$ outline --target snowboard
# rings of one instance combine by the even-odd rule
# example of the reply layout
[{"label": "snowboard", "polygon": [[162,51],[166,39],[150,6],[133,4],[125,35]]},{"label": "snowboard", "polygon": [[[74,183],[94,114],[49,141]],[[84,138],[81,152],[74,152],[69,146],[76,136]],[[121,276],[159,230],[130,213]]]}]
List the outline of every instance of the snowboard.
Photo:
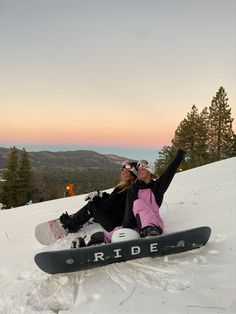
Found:
[{"label": "snowboard", "polygon": [[66,230],[63,228],[58,218],[54,220],[52,220],[38,224],[35,229],[35,236],[36,238],[39,242],[40,243],[44,245],[49,245],[54,243],[58,240],[66,236],[67,234]]},{"label": "snowboard", "polygon": [[162,256],[170,254],[176,254],[199,248],[207,243],[211,233],[211,227],[206,226],[196,228],[172,233],[164,235],[142,238],[129,241],[124,241],[115,243],[103,244],[86,247],[53,251],[46,251],[36,254],[34,258],[35,262],[40,269],[47,273],[53,274],[80,271],[100,266],[104,266],[112,263],[128,261],[129,260],[151,256],[151,257]]}]

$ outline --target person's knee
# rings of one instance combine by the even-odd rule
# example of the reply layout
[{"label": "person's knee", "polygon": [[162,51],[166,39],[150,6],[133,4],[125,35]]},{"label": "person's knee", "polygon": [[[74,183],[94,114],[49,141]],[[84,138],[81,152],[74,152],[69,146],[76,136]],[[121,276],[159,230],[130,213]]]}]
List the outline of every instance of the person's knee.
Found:
[{"label": "person's knee", "polygon": [[141,211],[144,209],[145,205],[144,201],[142,199],[138,199],[134,201],[133,206],[133,213],[136,215]]}]

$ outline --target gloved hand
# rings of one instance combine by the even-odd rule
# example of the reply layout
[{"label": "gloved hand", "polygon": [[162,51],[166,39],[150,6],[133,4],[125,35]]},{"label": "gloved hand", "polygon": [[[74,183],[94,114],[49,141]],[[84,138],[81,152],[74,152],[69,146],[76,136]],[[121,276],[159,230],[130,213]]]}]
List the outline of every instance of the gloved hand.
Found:
[{"label": "gloved hand", "polygon": [[87,246],[96,245],[100,244],[105,243],[104,234],[104,232],[100,231],[97,232],[91,235],[90,240],[87,245]]},{"label": "gloved hand", "polygon": [[86,194],[85,201],[89,201],[88,200],[92,201],[95,196],[102,197],[103,193],[104,192],[99,191],[96,191],[92,192],[87,195]]},{"label": "gloved hand", "polygon": [[177,154],[182,154],[182,160],[185,161],[186,161],[186,152],[183,148],[179,148],[177,151]]}]

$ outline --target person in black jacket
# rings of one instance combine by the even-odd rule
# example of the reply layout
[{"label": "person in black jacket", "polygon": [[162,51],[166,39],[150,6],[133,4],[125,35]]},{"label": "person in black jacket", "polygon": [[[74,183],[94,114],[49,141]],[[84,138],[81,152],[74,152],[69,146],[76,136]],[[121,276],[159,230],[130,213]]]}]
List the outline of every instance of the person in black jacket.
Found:
[{"label": "person in black jacket", "polygon": [[185,156],[185,152],[179,148],[174,159],[160,177],[155,180],[153,178],[155,171],[155,164],[141,159],[138,163],[138,179],[129,190],[127,194],[127,199],[123,223],[122,224],[122,228],[127,228],[136,229],[140,234],[143,237],[161,234],[164,228],[164,225],[159,213],[159,210],[163,200],[164,194],[168,188],[181,162]]},{"label": "person in black jacket", "polygon": [[63,227],[69,232],[76,232],[82,227],[84,223],[88,222],[93,216],[97,222],[108,232],[112,230],[116,227],[121,225],[124,217],[124,213],[126,201],[127,192],[132,183],[136,180],[137,174],[137,162],[131,162],[127,160],[122,164],[122,168],[120,177],[121,181],[114,189],[111,194],[104,192],[98,191],[92,192],[86,196],[87,204],[74,214],[70,215],[67,212],[61,215],[59,219]]}]

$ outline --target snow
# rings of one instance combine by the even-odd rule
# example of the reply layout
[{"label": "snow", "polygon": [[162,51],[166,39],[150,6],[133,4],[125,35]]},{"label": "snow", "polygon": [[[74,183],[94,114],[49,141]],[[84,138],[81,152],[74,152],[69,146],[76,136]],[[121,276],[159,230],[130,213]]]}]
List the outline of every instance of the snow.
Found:
[{"label": "snow", "polygon": [[[34,236],[34,229],[37,224],[57,217],[66,210],[71,214],[85,204],[83,195],[30,205],[9,210],[0,210],[0,238],[1,250],[0,279],[0,313],[45,313],[159,313],[168,314],[179,313],[183,314],[214,313],[236,313],[236,247],[235,243],[236,235],[236,196],[235,192],[236,180],[236,158],[232,158],[176,174],[165,196],[161,211],[167,232],[208,225],[212,228],[212,234],[207,245],[199,249],[177,255],[162,257],[137,259],[123,263],[118,263],[90,270],[75,273],[50,275],[43,272],[34,264],[34,256],[37,252],[48,249],[37,242]],[[63,240],[57,241],[50,249],[69,247],[71,241],[76,235],[70,235]],[[98,228],[96,225],[89,225],[80,232],[84,234]]]}]

